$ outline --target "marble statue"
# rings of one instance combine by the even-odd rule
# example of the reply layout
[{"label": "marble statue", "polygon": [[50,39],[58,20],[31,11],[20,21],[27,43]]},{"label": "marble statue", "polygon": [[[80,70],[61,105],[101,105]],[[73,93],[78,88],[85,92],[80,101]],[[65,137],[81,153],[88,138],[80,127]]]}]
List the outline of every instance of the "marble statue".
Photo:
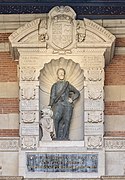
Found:
[{"label": "marble statue", "polygon": [[40,140],[45,141],[52,141],[52,137],[54,136],[54,125],[52,117],[53,116],[53,112],[50,107],[45,107],[47,108],[43,108],[42,111],[42,116],[40,120],[40,125],[42,129],[42,139]]},{"label": "marble statue", "polygon": [[55,128],[56,138],[58,140],[69,140],[69,130],[71,122],[73,111],[74,104],[77,99],[79,98],[80,94],[78,90],[72,85],[67,81],[65,81],[65,75],[66,73],[64,69],[63,68],[59,68],[57,71],[57,73],[58,81],[52,85],[51,90],[50,98],[50,102],[49,104],[51,107],[53,111],[53,116]]}]

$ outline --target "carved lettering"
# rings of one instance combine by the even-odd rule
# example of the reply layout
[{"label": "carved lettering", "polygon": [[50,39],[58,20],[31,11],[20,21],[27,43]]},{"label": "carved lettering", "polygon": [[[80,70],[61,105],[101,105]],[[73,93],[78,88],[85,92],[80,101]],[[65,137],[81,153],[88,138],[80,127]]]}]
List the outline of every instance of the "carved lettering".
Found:
[{"label": "carved lettering", "polygon": [[96,124],[85,123],[85,134],[88,135],[96,135],[104,133],[103,132],[103,125],[102,124],[98,124],[94,125]]},{"label": "carved lettering", "polygon": [[21,129],[21,133],[23,136],[26,135],[39,135],[39,125],[37,124],[26,124],[22,126]]},{"label": "carved lettering", "polygon": [[98,154],[44,154],[46,153],[36,154],[28,153],[27,156],[27,168],[29,172],[80,172],[89,173],[98,172]]}]

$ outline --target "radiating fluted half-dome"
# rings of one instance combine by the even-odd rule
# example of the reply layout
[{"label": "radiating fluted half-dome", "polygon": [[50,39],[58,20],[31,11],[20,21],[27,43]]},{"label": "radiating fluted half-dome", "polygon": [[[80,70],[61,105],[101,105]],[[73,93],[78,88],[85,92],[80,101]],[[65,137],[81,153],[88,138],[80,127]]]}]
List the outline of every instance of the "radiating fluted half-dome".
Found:
[{"label": "radiating fluted half-dome", "polygon": [[77,88],[79,91],[82,90],[82,89],[84,85],[84,74],[82,69],[81,69],[79,64],[74,62],[74,61],[70,59],[66,59],[62,57],[58,59],[52,59],[49,63],[45,63],[45,64],[42,70],[41,68],[39,79],[40,83],[40,86],[41,90],[47,93],[50,93],[50,90],[52,86],[57,80],[57,71],[60,67],[61,68],[65,69],[66,73],[65,80],[70,82],[73,86]]}]

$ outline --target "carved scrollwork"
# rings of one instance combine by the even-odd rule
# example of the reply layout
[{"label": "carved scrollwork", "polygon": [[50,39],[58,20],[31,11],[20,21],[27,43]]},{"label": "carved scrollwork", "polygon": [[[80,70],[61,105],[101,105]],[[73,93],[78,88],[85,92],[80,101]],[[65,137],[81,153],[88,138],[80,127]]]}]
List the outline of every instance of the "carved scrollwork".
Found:
[{"label": "carved scrollwork", "polygon": [[87,138],[87,147],[90,148],[101,148],[102,146],[102,141],[103,141],[101,136],[91,136]]},{"label": "carved scrollwork", "polygon": [[105,146],[106,150],[125,150],[125,138],[120,138],[122,139],[118,138],[113,138],[111,139],[105,139]]},{"label": "carved scrollwork", "polygon": [[36,89],[35,88],[31,88],[31,86],[26,86],[28,87],[23,87],[25,88],[21,89],[21,98],[24,100],[28,100],[33,99],[31,100],[35,99],[36,95]]},{"label": "carved scrollwork", "polygon": [[101,89],[96,87],[96,90],[94,87],[89,90],[88,91],[88,98],[91,99],[96,100],[102,98],[102,90],[99,90]]},{"label": "carved scrollwork", "polygon": [[21,70],[21,80],[24,81],[31,81],[35,80],[35,72],[36,72],[35,68],[31,67],[23,67]]},{"label": "carved scrollwork", "polygon": [[35,149],[37,145],[36,138],[35,136],[25,136],[21,138],[21,148],[24,149]]},{"label": "carved scrollwork", "polygon": [[88,115],[88,122],[91,123],[99,123],[103,121],[103,116],[102,112],[97,112],[93,111],[95,112],[89,112]]},{"label": "carved scrollwork", "polygon": [[0,139],[0,151],[4,151],[2,150],[7,151],[17,151],[19,148],[19,139],[12,138],[14,139],[6,138],[7,139],[3,138],[5,139]]},{"label": "carved scrollwork", "polygon": [[31,123],[35,122],[36,118],[36,113],[31,111],[24,111],[26,112],[22,112],[22,121],[25,123]]},{"label": "carved scrollwork", "polygon": [[101,81],[103,77],[103,70],[99,68],[92,68],[94,69],[89,69],[88,72],[88,80],[91,81]]},{"label": "carved scrollwork", "polygon": [[77,20],[77,28],[76,26],[77,34],[77,41],[81,43],[82,42],[84,41],[86,34],[84,21],[80,20]]},{"label": "carved scrollwork", "polygon": [[42,42],[47,42],[45,41],[49,38],[48,37],[47,33],[43,33],[39,35],[39,40]]},{"label": "carved scrollwork", "polygon": [[49,39],[47,32],[47,20],[49,19],[45,18],[42,18],[39,25],[39,32],[38,30],[39,41],[43,42],[47,42],[45,41]]}]

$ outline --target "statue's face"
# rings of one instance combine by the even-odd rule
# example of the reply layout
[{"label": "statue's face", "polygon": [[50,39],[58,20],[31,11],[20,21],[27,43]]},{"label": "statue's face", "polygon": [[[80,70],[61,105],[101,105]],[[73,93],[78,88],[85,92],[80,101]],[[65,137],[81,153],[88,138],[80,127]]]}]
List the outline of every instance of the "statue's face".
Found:
[{"label": "statue's face", "polygon": [[57,74],[59,80],[64,80],[65,76],[65,71],[62,69],[60,69]]}]

